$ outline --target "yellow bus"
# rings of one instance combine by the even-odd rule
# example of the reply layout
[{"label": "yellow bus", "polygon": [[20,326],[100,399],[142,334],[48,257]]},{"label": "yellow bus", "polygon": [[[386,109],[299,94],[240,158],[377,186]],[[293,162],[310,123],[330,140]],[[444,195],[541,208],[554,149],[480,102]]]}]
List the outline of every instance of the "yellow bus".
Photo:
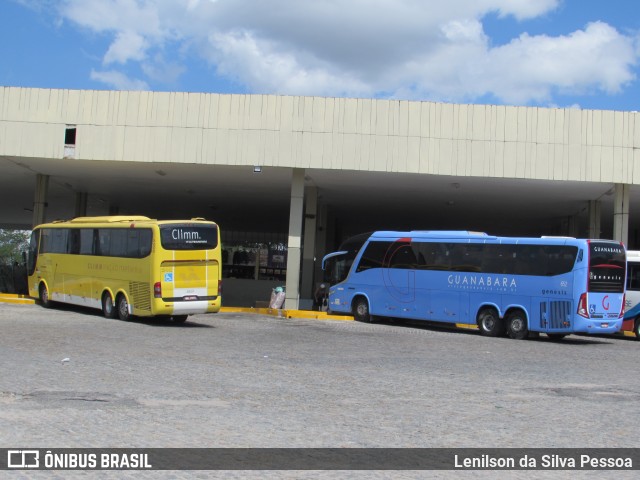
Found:
[{"label": "yellow bus", "polygon": [[219,312],[221,305],[221,248],[219,228],[216,223],[199,218],[188,220],[159,221],[142,216],[107,216],[103,217],[80,217],[67,221],[58,221],[34,227],[30,240],[27,270],[30,295],[38,299],[43,307],[48,308],[54,301],[101,309],[105,317],[129,320],[131,316],[161,316],[170,318],[177,322],[184,322],[190,314]]}]

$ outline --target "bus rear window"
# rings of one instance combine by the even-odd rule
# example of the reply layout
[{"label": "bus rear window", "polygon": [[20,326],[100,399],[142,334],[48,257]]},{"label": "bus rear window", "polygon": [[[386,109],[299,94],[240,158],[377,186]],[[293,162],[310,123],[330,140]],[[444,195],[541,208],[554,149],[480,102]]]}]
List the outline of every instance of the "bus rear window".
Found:
[{"label": "bus rear window", "polygon": [[621,245],[612,243],[596,242],[590,242],[589,289],[590,292],[623,292],[625,287],[626,265],[626,257],[624,249]]},{"label": "bus rear window", "polygon": [[160,234],[162,247],[166,250],[207,250],[216,248],[218,245],[218,227],[214,225],[180,224],[160,225]]}]

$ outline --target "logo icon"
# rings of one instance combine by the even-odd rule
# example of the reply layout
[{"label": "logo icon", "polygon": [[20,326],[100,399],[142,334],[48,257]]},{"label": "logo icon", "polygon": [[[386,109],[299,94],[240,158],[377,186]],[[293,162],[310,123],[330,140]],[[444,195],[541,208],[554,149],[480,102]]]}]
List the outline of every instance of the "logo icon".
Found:
[{"label": "logo icon", "polygon": [[39,468],[39,450],[8,450],[7,455],[7,468]]}]

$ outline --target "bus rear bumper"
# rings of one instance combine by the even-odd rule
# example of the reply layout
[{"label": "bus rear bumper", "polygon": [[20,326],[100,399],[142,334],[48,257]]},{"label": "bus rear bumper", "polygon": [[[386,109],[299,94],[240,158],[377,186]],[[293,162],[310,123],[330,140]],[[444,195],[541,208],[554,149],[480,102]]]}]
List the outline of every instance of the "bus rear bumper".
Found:
[{"label": "bus rear bumper", "polygon": [[221,297],[218,296],[216,300],[207,300],[185,301],[172,302],[156,301],[154,303],[154,315],[186,315],[210,313],[218,313],[221,307]]},{"label": "bus rear bumper", "polygon": [[600,334],[604,335],[617,333],[622,328],[622,319],[613,319],[607,320],[597,319],[584,319],[584,320],[576,323],[574,327],[574,332],[579,333],[595,334],[600,335]]}]

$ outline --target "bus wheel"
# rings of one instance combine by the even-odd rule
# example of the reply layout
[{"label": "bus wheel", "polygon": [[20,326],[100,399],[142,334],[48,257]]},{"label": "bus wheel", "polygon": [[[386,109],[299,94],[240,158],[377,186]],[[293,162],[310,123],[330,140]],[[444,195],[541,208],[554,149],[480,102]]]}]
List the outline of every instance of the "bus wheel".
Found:
[{"label": "bus wheel", "polygon": [[482,310],[478,315],[477,322],[480,331],[482,335],[492,337],[501,336],[505,332],[504,321],[500,319],[496,310],[490,308]]},{"label": "bus wheel", "polygon": [[174,315],[170,318],[176,323],[183,323],[187,320],[188,316],[189,315]]},{"label": "bus wheel", "polygon": [[130,318],[129,308],[127,300],[124,294],[120,294],[117,298],[117,309],[118,317],[123,321],[128,321]]},{"label": "bus wheel", "polygon": [[356,321],[369,323],[372,321],[371,316],[369,310],[369,305],[366,299],[362,297],[358,297],[355,301],[353,305],[353,315]]},{"label": "bus wheel", "polygon": [[558,333],[547,333],[547,337],[552,341],[559,341],[566,337],[566,334]]},{"label": "bus wheel", "polygon": [[634,324],[634,331],[636,340],[640,340],[640,317],[637,317]]},{"label": "bus wheel", "polygon": [[105,292],[102,298],[102,310],[104,317],[112,319],[116,317],[116,310],[112,299],[110,294]]},{"label": "bus wheel", "polygon": [[506,327],[507,333],[510,338],[519,340],[526,339],[528,336],[527,322],[525,317],[522,312],[517,310],[508,314],[506,318]]},{"label": "bus wheel", "polygon": [[51,301],[49,297],[49,294],[47,286],[43,283],[41,283],[39,289],[39,299],[42,306],[42,307],[46,308],[50,308],[51,306]]}]

